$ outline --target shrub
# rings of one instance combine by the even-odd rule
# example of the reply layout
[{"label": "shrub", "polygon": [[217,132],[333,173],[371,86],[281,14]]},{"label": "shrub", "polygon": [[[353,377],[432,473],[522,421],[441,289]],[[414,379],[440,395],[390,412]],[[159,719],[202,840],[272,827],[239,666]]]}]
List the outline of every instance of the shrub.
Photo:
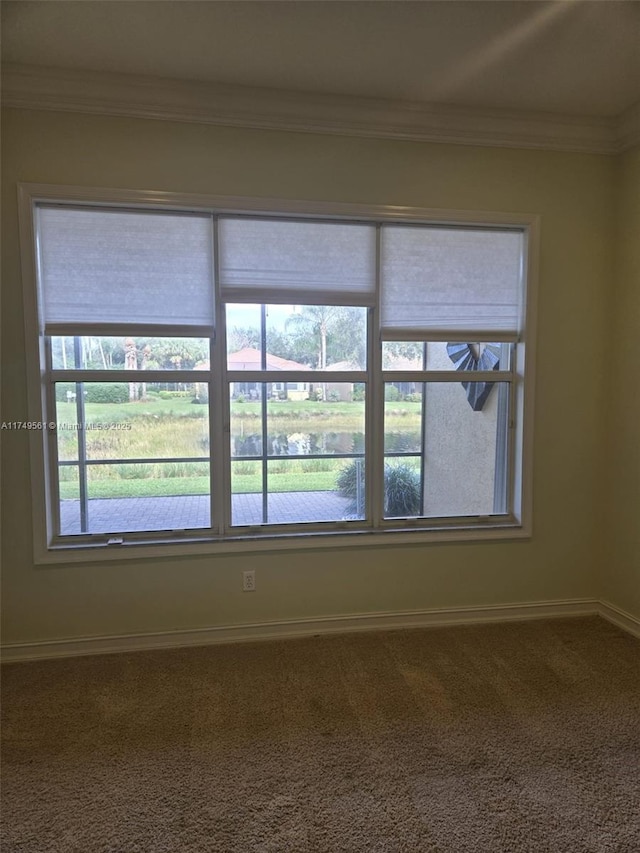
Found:
[{"label": "shrub", "polygon": [[[402,517],[415,516],[420,513],[421,492],[419,474],[407,464],[385,464],[384,475],[384,511],[386,517]],[[336,489],[341,496],[349,498],[348,513],[362,513],[364,506],[358,504],[358,496],[364,503],[364,460],[355,460],[341,470],[336,479]]]},{"label": "shrub", "polygon": [[422,395],[419,393],[410,393],[405,396],[404,401],[414,403],[420,403],[422,400]]},{"label": "shrub", "polygon": [[129,401],[129,389],[127,384],[123,383],[107,384],[90,384],[85,386],[85,402],[90,403],[125,403]]},{"label": "shrub", "polygon": [[[349,498],[348,513],[358,513],[363,511],[364,507],[364,459],[356,459],[341,469],[336,479],[336,491],[343,497]],[[361,500],[362,505],[359,504]]]},{"label": "shrub", "polygon": [[399,401],[401,396],[400,392],[396,386],[392,384],[387,384],[385,387],[385,401],[390,402],[395,402]]},{"label": "shrub", "polygon": [[[88,383],[84,385],[84,399],[86,403],[123,403],[128,402],[129,398],[128,385],[124,383],[104,384],[98,384]],[[75,401],[76,397],[76,383],[65,382],[56,384],[56,402],[62,402]]]},{"label": "shrub", "polygon": [[253,476],[259,473],[260,470],[259,463],[255,461],[239,461],[233,463],[233,472],[234,476]]},{"label": "shrub", "polygon": [[128,480],[147,479],[153,476],[152,466],[148,464],[134,463],[129,464],[119,464],[115,470],[119,478]]},{"label": "shrub", "polygon": [[420,478],[418,473],[408,465],[402,464],[385,465],[385,474],[384,478],[385,486],[385,516],[400,517],[415,516],[420,513]]},{"label": "shrub", "polygon": [[325,472],[333,470],[335,462],[330,458],[329,458],[327,459],[319,459],[301,460],[300,468],[303,473],[310,473]]},{"label": "shrub", "polygon": [[153,475],[157,478],[171,478],[194,477],[203,476],[205,472],[204,467],[200,462],[174,462],[172,463],[165,463],[161,466],[156,466],[156,473]]},{"label": "shrub", "polygon": [[365,400],[365,387],[363,383],[355,383],[352,398],[353,402],[361,402]]}]

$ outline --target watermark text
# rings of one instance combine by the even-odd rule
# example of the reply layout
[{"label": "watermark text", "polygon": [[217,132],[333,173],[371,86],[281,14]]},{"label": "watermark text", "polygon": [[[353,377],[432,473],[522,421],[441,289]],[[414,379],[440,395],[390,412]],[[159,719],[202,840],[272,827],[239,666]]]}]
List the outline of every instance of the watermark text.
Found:
[{"label": "watermark text", "polygon": [[18,430],[41,431],[47,430],[52,431],[128,431],[132,430],[132,424],[126,421],[120,422],[89,422],[85,423],[69,422],[56,422],[52,421],[48,422],[30,421],[4,421],[0,423],[0,430],[18,431]]}]

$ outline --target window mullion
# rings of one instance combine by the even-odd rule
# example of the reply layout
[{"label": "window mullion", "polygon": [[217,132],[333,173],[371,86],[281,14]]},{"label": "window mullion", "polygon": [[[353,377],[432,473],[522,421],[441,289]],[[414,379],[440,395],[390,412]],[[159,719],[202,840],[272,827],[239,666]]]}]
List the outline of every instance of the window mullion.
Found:
[{"label": "window mullion", "polygon": [[[78,449],[78,466],[80,513],[80,524],[82,533],[89,533],[89,515],[87,469],[87,453],[86,434],[83,428],[85,421],[84,384],[79,378],[76,382],[76,413],[77,421],[81,428],[77,433]],[[74,362],[82,370],[84,361],[81,346],[81,340],[79,336],[74,336]]]},{"label": "window mullion", "polygon": [[[50,518],[49,533],[53,532],[53,536],[59,536],[61,532],[59,492],[59,474],[57,436],[57,430],[47,429],[46,434],[46,450],[45,457],[48,461],[48,479],[47,512]],[[44,389],[45,397],[45,419],[50,423],[57,420],[57,410],[55,396],[55,383],[47,381]],[[46,368],[46,375],[50,376],[53,362],[52,355],[51,339],[47,337],[44,342],[44,356]]]},{"label": "window mullion", "polygon": [[506,487],[506,513],[515,516],[516,494],[516,425],[518,405],[517,397],[522,389],[518,385],[523,381],[519,377],[517,361],[518,346],[511,346],[511,371],[513,380],[509,387],[508,395],[508,420],[506,434],[506,440],[507,444],[506,451],[507,480]]},{"label": "window mullion", "polygon": [[[498,514],[512,511],[511,491],[512,487],[512,471],[510,454],[513,412],[513,407],[514,388],[513,384],[499,383],[497,390],[498,394],[498,407],[496,429],[495,469],[494,478],[494,501],[493,512]],[[514,356],[514,346],[507,344],[502,344],[503,349],[508,348],[512,351],[506,360],[511,366],[510,372],[513,380]]]},{"label": "window mullion", "polygon": [[[261,445],[262,451],[261,466],[262,488],[262,524],[268,523],[269,506],[268,493],[268,463],[267,459],[268,449],[268,431],[267,422],[268,412],[267,405],[266,384],[263,382],[261,386],[261,393],[260,397],[261,405]],[[260,306],[260,335],[261,367],[263,371],[266,371],[267,348],[266,327],[266,307],[263,302]]]},{"label": "window mullion", "polygon": [[210,342],[210,370],[209,374],[210,390],[209,420],[210,442],[210,492],[211,496],[210,523],[216,533],[220,534],[227,530],[230,522],[230,490],[229,441],[230,421],[228,393],[228,385],[226,381],[226,338],[224,306],[220,296],[219,272],[218,222],[215,216],[212,220],[214,255],[214,279],[212,283],[214,290],[214,312],[215,332]]},{"label": "window mullion", "polygon": [[367,395],[367,409],[369,416],[366,444],[368,451],[365,461],[366,479],[366,491],[368,498],[368,514],[374,528],[380,527],[383,519],[384,507],[384,388],[382,373],[382,350],[380,340],[381,255],[381,228],[378,224],[376,231],[376,306],[370,313],[369,336],[369,354],[368,365],[370,380]]}]

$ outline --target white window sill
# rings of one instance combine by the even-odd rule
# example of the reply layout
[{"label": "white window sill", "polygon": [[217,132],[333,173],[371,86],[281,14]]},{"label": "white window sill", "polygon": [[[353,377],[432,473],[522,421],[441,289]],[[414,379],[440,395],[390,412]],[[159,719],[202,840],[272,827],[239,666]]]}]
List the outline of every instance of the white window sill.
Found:
[{"label": "white window sill", "polygon": [[35,565],[105,562],[159,558],[181,558],[188,557],[315,550],[342,550],[346,548],[389,547],[403,547],[450,543],[500,541],[530,538],[532,532],[518,521],[490,522],[474,525],[413,530],[404,528],[400,529],[319,532],[301,533],[260,533],[222,539],[205,539],[188,536],[156,542],[125,539],[122,544],[86,543],[55,545],[35,555]]}]

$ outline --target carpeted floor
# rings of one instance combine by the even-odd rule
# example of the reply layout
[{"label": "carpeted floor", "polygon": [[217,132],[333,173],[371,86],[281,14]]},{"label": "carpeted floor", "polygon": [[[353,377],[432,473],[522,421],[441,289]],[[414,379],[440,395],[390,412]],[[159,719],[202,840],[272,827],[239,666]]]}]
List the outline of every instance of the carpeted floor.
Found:
[{"label": "carpeted floor", "polygon": [[638,853],[640,849],[640,642],[597,617],[324,637],[278,642],[164,651],[9,665],[4,669],[3,752],[3,853],[361,853]]}]

